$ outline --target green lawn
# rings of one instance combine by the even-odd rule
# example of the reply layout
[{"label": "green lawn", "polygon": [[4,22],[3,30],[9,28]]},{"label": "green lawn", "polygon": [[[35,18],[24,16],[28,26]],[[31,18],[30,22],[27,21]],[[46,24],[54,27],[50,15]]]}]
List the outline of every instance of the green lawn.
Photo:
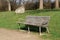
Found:
[{"label": "green lawn", "polygon": [[49,22],[49,27],[50,33],[47,35],[42,36],[42,38],[44,38],[46,40],[60,40],[60,11],[45,11],[33,10],[35,11],[32,10],[30,11],[26,11],[25,13],[21,14],[17,14],[17,15],[13,12],[0,12],[0,28],[15,29],[19,28],[18,27],[18,24],[16,23],[18,19],[18,18],[25,19],[26,16],[30,15],[43,16],[51,16],[50,23]]}]

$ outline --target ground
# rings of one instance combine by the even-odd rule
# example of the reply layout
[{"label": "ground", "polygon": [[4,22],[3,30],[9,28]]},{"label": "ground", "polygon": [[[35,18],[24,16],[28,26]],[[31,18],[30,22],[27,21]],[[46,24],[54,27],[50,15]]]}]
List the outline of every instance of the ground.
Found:
[{"label": "ground", "polygon": [[37,36],[39,35],[37,35],[29,34],[25,32],[21,31],[13,30],[11,30],[0,28],[0,40],[43,40]]},{"label": "ground", "polygon": [[[7,35],[8,36],[10,37],[11,34],[14,35],[16,34],[16,35],[20,35],[20,34],[16,34],[15,32],[13,33],[13,31],[12,30],[18,30],[19,27],[21,27],[21,28],[25,28],[25,26],[22,24],[20,26],[17,24],[17,21],[18,21],[19,17],[21,21],[24,21],[22,20],[23,19],[25,20],[26,16],[31,15],[31,16],[50,16],[49,26],[48,24],[49,32],[48,35],[43,35],[44,36],[38,37],[44,39],[44,40],[48,40],[49,39],[49,40],[60,40],[60,10],[53,10],[51,11],[51,10],[43,10],[41,11],[41,10],[27,10],[25,13],[22,14],[17,14],[13,11],[11,12],[6,11],[6,12],[0,12],[0,28],[6,28],[6,29],[10,29],[12,31],[6,30],[6,31],[8,31],[8,32],[3,33],[5,30],[4,31],[1,31],[2,29],[0,29],[1,32],[0,32],[0,36],[1,34],[5,34],[5,36]],[[8,35],[10,31],[11,32],[10,35]],[[2,36],[0,38],[3,37],[2,39],[5,38]],[[34,30],[38,30],[34,28]],[[33,36],[35,40],[35,36]],[[18,31],[17,33],[19,33]],[[34,32],[35,34],[36,32]],[[8,34],[6,34],[6,33],[8,33]],[[13,39],[13,36],[12,36]],[[23,35],[23,34],[21,33]],[[32,29],[33,30],[33,29]],[[37,32],[38,33],[38,32]],[[25,34],[24,34],[25,35]],[[31,34],[32,35],[32,34]],[[33,34],[34,35],[34,34]],[[17,36],[18,37],[18,36]],[[17,39],[18,39],[18,38]]]}]

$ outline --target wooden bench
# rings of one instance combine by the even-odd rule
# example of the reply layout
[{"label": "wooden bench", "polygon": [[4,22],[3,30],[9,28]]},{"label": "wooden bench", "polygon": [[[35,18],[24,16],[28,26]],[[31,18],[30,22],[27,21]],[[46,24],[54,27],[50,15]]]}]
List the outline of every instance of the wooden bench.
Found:
[{"label": "wooden bench", "polygon": [[[41,35],[41,27],[45,27],[46,28],[48,33],[49,33],[48,27],[49,19],[50,21],[50,16],[27,16],[24,22],[20,22],[19,20],[18,24],[20,25],[21,23],[26,25],[31,25],[40,27],[39,28],[39,32]],[[28,32],[30,32],[29,26],[28,27]]]}]

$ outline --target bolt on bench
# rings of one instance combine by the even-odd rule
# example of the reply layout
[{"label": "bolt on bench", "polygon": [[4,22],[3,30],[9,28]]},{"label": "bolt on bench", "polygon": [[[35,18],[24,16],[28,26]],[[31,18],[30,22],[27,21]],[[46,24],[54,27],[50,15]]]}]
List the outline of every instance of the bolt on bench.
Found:
[{"label": "bolt on bench", "polygon": [[[48,26],[50,18],[50,16],[27,16],[24,22],[20,22],[19,20],[18,24],[20,25],[21,24],[29,25],[38,26],[39,28],[39,32],[41,36],[41,27],[45,27],[46,28],[48,33],[49,33]],[[28,25],[28,32],[30,32],[30,29]]]}]

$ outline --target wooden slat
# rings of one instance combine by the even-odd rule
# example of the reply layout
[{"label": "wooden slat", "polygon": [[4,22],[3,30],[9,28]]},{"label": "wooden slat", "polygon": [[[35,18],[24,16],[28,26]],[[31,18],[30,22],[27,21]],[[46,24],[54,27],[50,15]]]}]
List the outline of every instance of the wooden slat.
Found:
[{"label": "wooden slat", "polygon": [[25,22],[17,22],[19,23],[31,25],[40,26],[48,26],[49,20],[50,20],[50,16],[27,16],[25,20]]},{"label": "wooden slat", "polygon": [[24,23],[26,24],[39,26],[43,24],[46,24],[47,22],[47,25],[50,18],[49,16],[28,16],[27,15],[26,20]]}]

